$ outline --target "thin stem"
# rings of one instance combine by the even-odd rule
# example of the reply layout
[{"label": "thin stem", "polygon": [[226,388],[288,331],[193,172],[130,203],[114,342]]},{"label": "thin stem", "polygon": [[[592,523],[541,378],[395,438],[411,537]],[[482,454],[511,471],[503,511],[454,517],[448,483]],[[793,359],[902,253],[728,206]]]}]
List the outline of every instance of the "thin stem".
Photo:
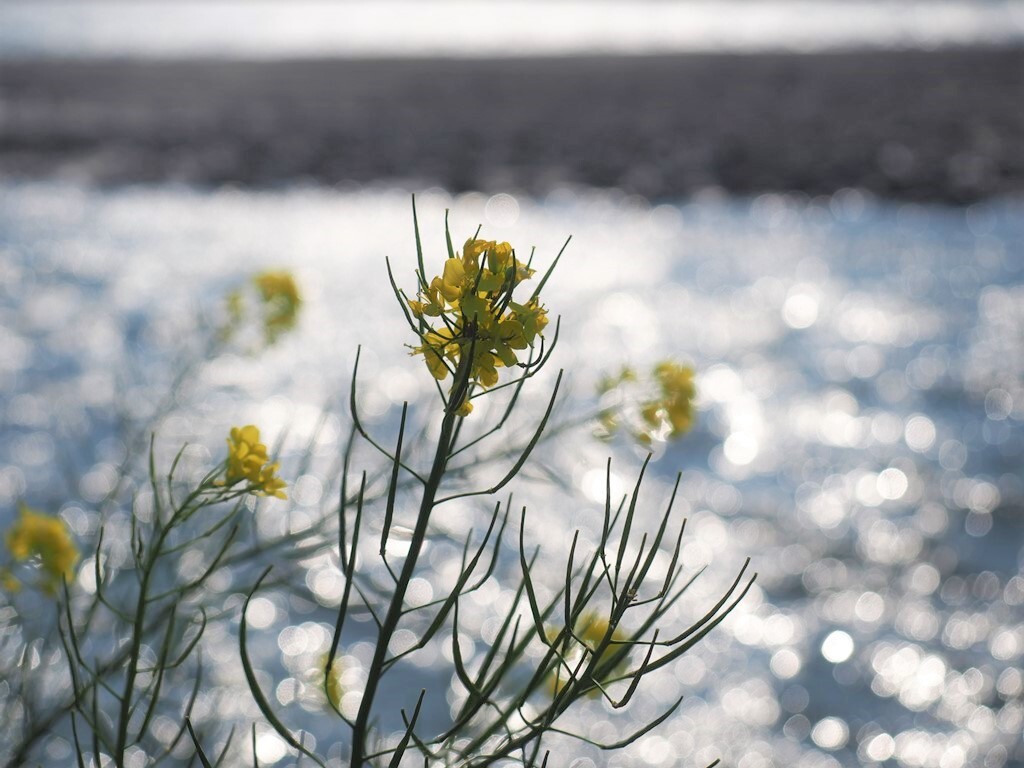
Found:
[{"label": "thin stem", "polygon": [[[403,614],[404,599],[425,540],[429,521],[450,454],[451,441],[458,415],[449,409],[444,416],[430,473],[426,481],[415,528],[411,539],[409,551],[398,578],[390,604],[379,633],[374,655],[367,676],[367,681],[353,730],[351,768],[360,768],[364,764],[368,724],[378,685],[385,666],[388,647],[391,639]],[[468,379],[470,357],[466,355],[460,368],[460,374],[464,379]]]}]

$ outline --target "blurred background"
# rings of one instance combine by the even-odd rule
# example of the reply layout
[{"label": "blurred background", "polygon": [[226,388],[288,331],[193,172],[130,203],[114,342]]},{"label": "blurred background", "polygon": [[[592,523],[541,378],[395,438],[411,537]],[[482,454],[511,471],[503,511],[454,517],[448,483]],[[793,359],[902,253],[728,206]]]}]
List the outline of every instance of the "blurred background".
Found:
[{"label": "blurred background", "polygon": [[[156,399],[174,370],[173,345],[195,314],[255,268],[292,268],[305,288],[307,309],[300,332],[265,355],[263,367],[240,359],[219,363],[198,385],[193,410],[164,420],[161,435],[218,445],[231,423],[259,423],[270,436],[290,425],[298,442],[325,401],[345,388],[356,343],[367,344],[368,412],[385,423],[430,382],[406,353],[399,314],[386,315],[385,253],[410,277],[414,258],[408,195],[417,192],[426,243],[441,262],[443,210],[451,209],[456,241],[476,230],[551,258],[569,233],[574,241],[546,293],[567,339],[555,364],[572,370],[576,402],[586,403],[601,373],[670,356],[693,364],[700,373],[700,421],[691,439],[661,448],[649,492],[655,509],[680,468],[690,524],[684,566],[710,566],[696,598],[716,596],[748,554],[762,576],[740,611],[625,713],[596,708],[581,725],[612,735],[686,693],[680,715],[619,756],[580,751],[572,767],[705,765],[719,755],[736,767],[877,765],[934,768],[1024,765],[1024,432],[1024,3],[995,0],[761,0],[537,2],[117,2],[0,0],[0,524],[7,526],[18,499],[61,512],[84,542],[96,531],[89,520],[124,449],[110,422],[129,369],[133,405]],[[553,547],[599,513],[604,457],[612,451],[627,486],[640,458],[629,445],[586,444],[548,456],[577,499],[544,532]],[[316,618],[269,599],[259,626],[269,639],[263,663],[285,677],[307,661],[291,641],[300,623],[312,648]],[[50,765],[73,764],[64,732],[44,744]],[[261,762],[288,761],[282,741],[262,733]],[[315,477],[294,498],[299,509],[320,503]],[[225,689],[244,684],[234,670],[213,680]],[[69,461],[82,481],[66,481]]]},{"label": "blurred background", "polygon": [[906,1],[710,0],[706,2],[313,2],[6,2],[0,8],[3,114],[0,174],[116,183],[171,180],[203,185],[381,182],[465,190],[547,192],[562,184],[614,187],[654,200],[675,199],[711,188],[744,195],[766,190],[829,194],[846,186],[897,198],[962,204],[1019,190],[1024,176],[1020,101],[1024,12],[1018,2],[991,0]]}]

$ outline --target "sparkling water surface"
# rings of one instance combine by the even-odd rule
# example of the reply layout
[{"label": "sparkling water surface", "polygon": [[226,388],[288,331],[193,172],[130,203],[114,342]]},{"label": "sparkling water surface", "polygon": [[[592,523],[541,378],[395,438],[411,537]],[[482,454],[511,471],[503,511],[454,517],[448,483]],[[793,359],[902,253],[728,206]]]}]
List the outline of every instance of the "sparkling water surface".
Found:
[{"label": "sparkling water surface", "polygon": [[341,0],[332,3],[304,0],[283,3],[265,0],[210,0],[200,3],[141,0],[128,4],[114,0],[6,0],[0,7],[0,57],[235,57],[261,59],[337,56],[348,57],[400,56],[489,57],[596,54],[639,54],[724,51],[820,51],[844,48],[929,48],[952,45],[1020,44],[1024,37],[1024,7],[1012,0],[688,0],[684,2],[562,0],[556,4],[537,0]]},{"label": "sparkling water surface", "polygon": [[[734,766],[1006,766],[1024,762],[1024,574],[1024,480],[1024,210],[1019,202],[993,202],[962,209],[878,203],[853,190],[816,200],[767,194],[752,200],[707,199],[657,207],[614,193],[568,189],[538,200],[433,191],[418,196],[429,270],[443,259],[443,210],[449,208],[457,242],[482,225],[485,236],[536,249],[542,265],[574,236],[544,295],[549,309],[563,318],[561,338],[551,364],[569,372],[564,417],[589,411],[599,375],[671,356],[699,369],[700,423],[682,443],[659,448],[642,496],[642,525],[655,525],[677,470],[683,470],[680,510],[690,519],[681,562],[690,571],[709,566],[671,620],[681,625],[708,610],[749,555],[759,580],[740,607],[700,645],[661,675],[651,677],[624,711],[589,703],[562,725],[609,741],[655,716],[684,694],[679,713],[643,740],[613,756],[566,742],[572,765],[705,765],[717,757]],[[385,254],[403,285],[412,288],[415,257],[408,192],[384,189],[197,192],[182,186],[103,190],[48,183],[0,186],[0,510],[5,527],[18,499],[61,512],[84,543],[95,533],[94,512],[126,450],[112,413],[143,419],[159,403],[203,322],[214,322],[222,295],[255,270],[283,267],[294,270],[307,298],[299,331],[262,355],[225,354],[204,368],[159,427],[161,451],[194,442],[199,462],[216,460],[230,425],[257,422],[270,440],[287,432],[282,476],[327,404],[346,397],[357,344],[362,346],[360,401],[373,428],[391,436],[404,399],[426,413],[431,387],[386,281]],[[591,541],[603,507],[605,458],[611,453],[616,492],[631,488],[643,456],[625,443],[600,444],[584,428],[553,439],[514,491],[530,511],[527,534],[544,547],[538,580],[546,590],[559,584],[574,529]],[[268,592],[250,607],[255,652],[274,676],[265,687],[288,712],[299,711],[303,675],[323,648],[341,580],[330,557],[304,562],[309,600],[299,603]],[[445,724],[449,642],[425,648],[409,678],[382,689],[381,708],[409,706],[423,684],[439,704],[425,725]],[[461,618],[463,655],[481,654],[495,631],[492,610],[507,598],[515,569],[467,602]],[[297,525],[319,505],[331,479],[311,469],[291,487],[292,503],[270,502],[260,525]],[[424,555],[425,571],[412,592],[425,602],[442,587],[459,552],[440,535]],[[211,681],[223,691],[241,690],[225,718],[255,716],[230,640],[224,643]],[[339,755],[337,723],[310,711],[304,723],[324,754]],[[344,689],[357,695],[370,646],[359,640],[346,649]],[[318,453],[336,456],[349,422],[341,407],[318,439]],[[484,510],[468,503],[443,510],[437,530],[461,532]],[[530,385],[524,408],[536,417],[550,392],[554,369]],[[259,732],[260,762],[291,761],[273,732]],[[54,766],[74,763],[61,731],[45,746]],[[534,481],[541,469],[565,481],[561,490]]]}]

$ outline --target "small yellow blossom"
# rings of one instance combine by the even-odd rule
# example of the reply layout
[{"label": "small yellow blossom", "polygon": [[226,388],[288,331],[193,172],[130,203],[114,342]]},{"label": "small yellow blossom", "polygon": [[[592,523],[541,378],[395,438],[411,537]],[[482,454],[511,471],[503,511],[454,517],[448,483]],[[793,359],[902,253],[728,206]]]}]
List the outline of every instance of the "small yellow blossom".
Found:
[{"label": "small yellow blossom", "polygon": [[230,486],[243,480],[247,481],[253,493],[285,499],[286,495],[283,491],[287,484],[275,475],[279,467],[278,463],[269,461],[266,447],[260,440],[259,429],[253,425],[232,428],[228,440],[228,456],[226,462],[225,485]]},{"label": "small yellow blossom", "polygon": [[486,388],[494,386],[498,381],[498,373],[496,367],[502,363],[495,356],[486,350],[481,350],[474,355],[471,377],[477,381],[482,387]]},{"label": "small yellow blossom", "polygon": [[259,494],[265,496],[271,496],[282,499],[288,499],[283,489],[287,487],[287,483],[281,479],[276,474],[279,468],[279,462],[274,462],[264,466],[260,473],[260,478],[258,482],[260,489]]},{"label": "small yellow blossom", "polygon": [[[74,567],[79,558],[79,552],[64,521],[60,518],[32,509],[23,503],[19,505],[19,518],[6,534],[6,546],[12,557],[17,563],[38,557],[43,579],[41,584],[46,591],[53,594],[64,580],[71,580],[74,575]],[[17,579],[6,569],[4,575],[5,587],[9,588]]]},{"label": "small yellow blossom", "polygon": [[266,446],[260,442],[259,429],[253,425],[249,425],[242,427],[235,427],[231,429],[228,441],[227,480],[229,484],[246,478],[252,482],[258,482],[261,469],[268,459]]},{"label": "small yellow blossom", "polygon": [[424,342],[423,346],[413,348],[413,354],[423,354],[429,371],[438,380],[443,380],[447,377],[449,370],[445,358],[454,363],[458,358],[458,345],[452,342],[452,332],[443,326],[437,331],[429,331],[422,336]]},{"label": "small yellow blossom", "polygon": [[442,275],[434,278],[431,284],[449,303],[454,305],[462,296],[466,290],[472,288],[472,284],[467,284],[467,273],[463,261],[455,258],[449,258],[445,263]]}]

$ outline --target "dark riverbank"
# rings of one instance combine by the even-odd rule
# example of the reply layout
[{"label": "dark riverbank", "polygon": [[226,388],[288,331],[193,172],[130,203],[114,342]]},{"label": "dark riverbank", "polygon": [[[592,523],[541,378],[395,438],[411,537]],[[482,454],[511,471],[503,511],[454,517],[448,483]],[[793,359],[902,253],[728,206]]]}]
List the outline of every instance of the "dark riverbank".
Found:
[{"label": "dark riverbank", "polygon": [[649,57],[488,60],[151,61],[6,61],[0,64],[0,174],[10,178],[77,178],[100,184],[177,181],[206,185],[276,186],[299,180],[326,183],[393,181],[413,186],[441,185],[451,189],[517,189],[537,194],[562,183],[616,186],[654,198],[682,197],[712,186],[742,195],[767,190],[798,190],[813,195],[858,186],[886,198],[953,203],[1024,193],[1024,48],[815,54],[691,55]]}]

